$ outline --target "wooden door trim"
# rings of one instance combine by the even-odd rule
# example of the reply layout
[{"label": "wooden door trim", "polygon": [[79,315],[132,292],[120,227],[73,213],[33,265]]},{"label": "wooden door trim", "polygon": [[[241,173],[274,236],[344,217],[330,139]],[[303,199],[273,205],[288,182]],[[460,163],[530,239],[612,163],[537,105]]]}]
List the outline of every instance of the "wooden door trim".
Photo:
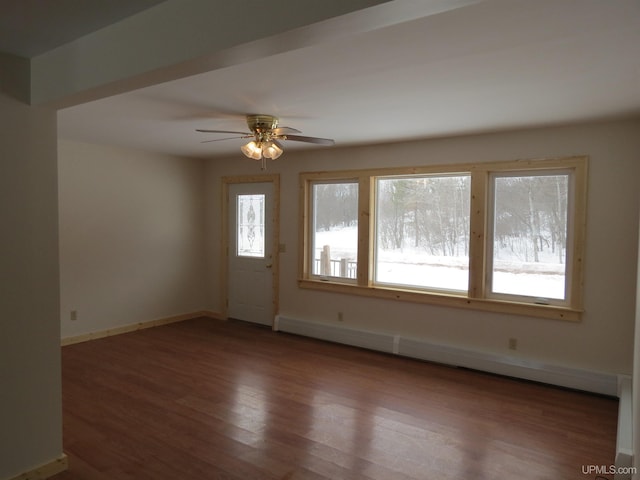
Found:
[{"label": "wooden door trim", "polygon": [[273,183],[273,206],[272,245],[272,277],[273,281],[272,290],[272,323],[279,311],[279,243],[280,221],[280,176],[276,174],[268,174],[266,175],[232,176],[221,177],[222,185],[221,217],[222,221],[221,230],[221,280],[222,315],[223,319],[228,319],[229,296],[228,273],[229,251],[228,226],[229,188],[231,184],[254,183]]}]

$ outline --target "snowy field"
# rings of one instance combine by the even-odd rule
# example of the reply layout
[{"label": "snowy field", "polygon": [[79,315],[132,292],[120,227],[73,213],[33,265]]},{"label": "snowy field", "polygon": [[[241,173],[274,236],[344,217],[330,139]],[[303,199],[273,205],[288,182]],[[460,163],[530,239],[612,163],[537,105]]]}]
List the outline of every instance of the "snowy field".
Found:
[{"label": "snowy field", "polygon": [[[377,257],[376,282],[403,286],[426,287],[454,291],[468,291],[468,257],[433,256],[421,249],[407,248],[399,250],[380,250]],[[565,280],[563,264],[554,263],[527,263],[511,260],[501,260],[496,262],[493,278],[493,292],[554,299],[564,299]],[[357,229],[353,227],[316,232],[315,258],[319,259],[323,245],[330,245],[332,260],[346,259],[355,262],[357,255]]]}]

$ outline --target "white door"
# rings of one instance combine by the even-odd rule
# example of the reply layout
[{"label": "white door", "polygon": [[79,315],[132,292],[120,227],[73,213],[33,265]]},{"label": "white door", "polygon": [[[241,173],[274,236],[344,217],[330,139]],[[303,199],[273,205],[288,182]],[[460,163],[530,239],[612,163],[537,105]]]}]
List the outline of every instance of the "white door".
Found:
[{"label": "white door", "polygon": [[269,182],[259,183],[238,183],[229,185],[228,212],[228,233],[228,317],[272,326],[273,322],[273,223],[273,183]]}]

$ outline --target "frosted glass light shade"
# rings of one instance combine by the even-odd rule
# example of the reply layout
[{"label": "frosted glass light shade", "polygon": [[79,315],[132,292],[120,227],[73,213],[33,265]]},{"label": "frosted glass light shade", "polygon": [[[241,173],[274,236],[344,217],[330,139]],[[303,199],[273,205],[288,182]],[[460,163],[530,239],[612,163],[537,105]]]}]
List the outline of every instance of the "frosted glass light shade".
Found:
[{"label": "frosted glass light shade", "polygon": [[256,160],[260,160],[262,157],[262,148],[254,141],[252,141],[241,147],[242,153],[249,158]]},{"label": "frosted glass light shade", "polygon": [[274,160],[278,158],[282,155],[283,151],[279,146],[272,142],[268,142],[263,145],[262,149],[262,153],[264,157]]}]

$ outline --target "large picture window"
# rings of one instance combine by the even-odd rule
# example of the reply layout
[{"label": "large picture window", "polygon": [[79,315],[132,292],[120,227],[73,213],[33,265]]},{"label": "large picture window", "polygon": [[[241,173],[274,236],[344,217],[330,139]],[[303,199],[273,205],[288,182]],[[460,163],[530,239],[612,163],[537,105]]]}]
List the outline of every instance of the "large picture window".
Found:
[{"label": "large picture window", "polygon": [[468,291],[469,251],[469,225],[470,175],[433,175],[432,176],[382,177],[376,180],[375,253],[375,284],[382,284],[421,287],[446,291]]},{"label": "large picture window", "polygon": [[587,168],[586,156],[556,159],[334,172],[304,173],[300,174],[302,222],[299,285],[303,287],[378,297],[572,320],[579,320],[582,308],[582,278]]}]

